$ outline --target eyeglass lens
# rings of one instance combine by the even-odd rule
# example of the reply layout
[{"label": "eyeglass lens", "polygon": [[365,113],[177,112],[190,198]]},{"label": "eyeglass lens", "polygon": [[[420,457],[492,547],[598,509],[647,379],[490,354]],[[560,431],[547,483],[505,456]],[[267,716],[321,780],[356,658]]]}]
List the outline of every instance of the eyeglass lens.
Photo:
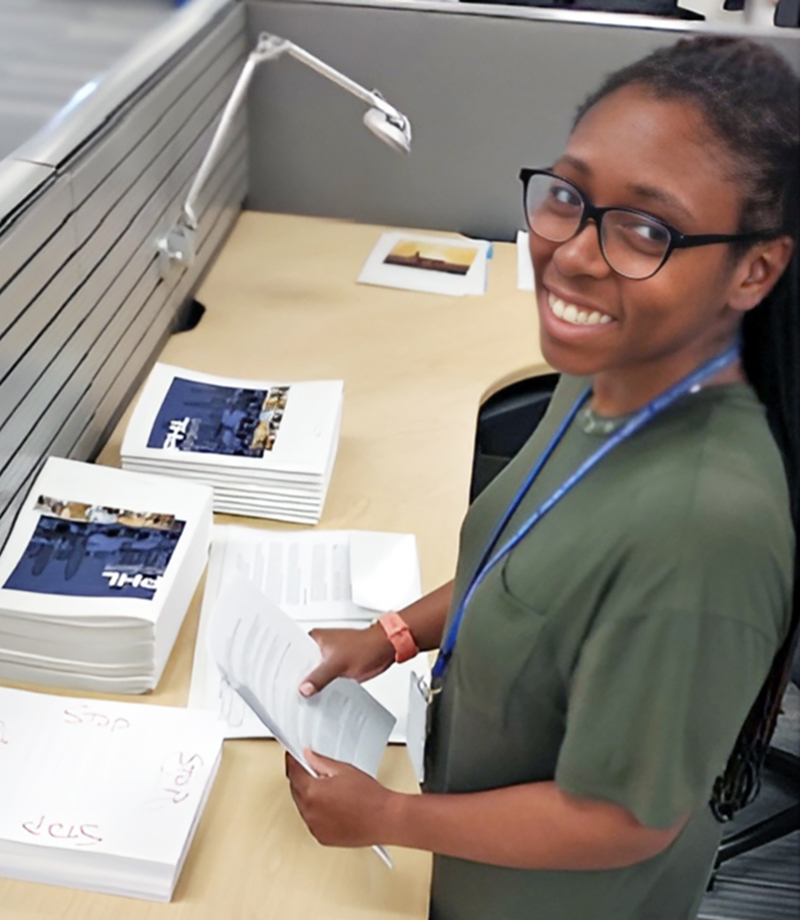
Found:
[{"label": "eyeglass lens", "polygon": [[[621,210],[611,210],[604,213],[601,222],[601,244],[604,257],[613,270],[629,278],[642,279],[654,274],[662,264],[670,244],[670,234],[663,225],[644,216]],[[533,174],[527,184],[525,207],[529,228],[539,236],[552,242],[566,242],[578,232],[584,212],[584,202],[577,188],[568,182],[548,175]]]}]

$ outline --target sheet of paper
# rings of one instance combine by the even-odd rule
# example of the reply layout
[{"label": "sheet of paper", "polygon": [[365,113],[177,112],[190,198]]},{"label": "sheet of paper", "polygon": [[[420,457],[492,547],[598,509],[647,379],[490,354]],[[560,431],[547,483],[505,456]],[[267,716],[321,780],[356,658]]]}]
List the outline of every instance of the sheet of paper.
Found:
[{"label": "sheet of paper", "polygon": [[517,288],[520,290],[526,290],[530,291],[534,290],[535,286],[533,267],[530,255],[529,244],[529,232],[521,230],[517,232],[516,241],[517,265]]},{"label": "sheet of paper", "polygon": [[266,724],[281,743],[300,763],[305,763],[304,749],[309,748],[325,756],[351,764],[375,777],[394,721],[394,717],[354,681],[339,678],[309,700],[298,693],[299,684],[321,658],[318,646],[304,630],[251,582],[237,577],[224,585],[214,607],[208,635],[212,655],[224,677]]},{"label": "sheet of paper", "polygon": [[455,236],[433,236],[395,232],[382,234],[367,259],[356,281],[361,283],[455,296],[484,294],[487,282],[487,266],[491,245],[488,241],[476,240]]},{"label": "sheet of paper", "polygon": [[[224,579],[237,575],[251,580],[307,631],[320,627],[363,628],[371,623],[378,610],[399,609],[419,598],[421,590],[416,544],[413,535],[359,531],[272,531],[236,526],[216,526],[214,530],[192,673],[189,706],[213,711],[228,724],[227,737],[268,737],[271,733],[240,696],[223,681],[209,651],[207,642],[208,620]],[[392,667],[363,686],[397,718],[390,737],[390,742],[405,743],[408,674],[413,667],[420,673],[427,673],[427,655],[423,653],[412,661]]]},{"label": "sheet of paper", "polygon": [[362,618],[370,615],[354,604],[350,568],[350,538],[346,531],[309,531],[294,533],[232,526],[224,529],[216,527],[212,536],[219,580],[239,575],[251,580],[275,603],[285,609],[291,609],[295,619],[312,620]]}]

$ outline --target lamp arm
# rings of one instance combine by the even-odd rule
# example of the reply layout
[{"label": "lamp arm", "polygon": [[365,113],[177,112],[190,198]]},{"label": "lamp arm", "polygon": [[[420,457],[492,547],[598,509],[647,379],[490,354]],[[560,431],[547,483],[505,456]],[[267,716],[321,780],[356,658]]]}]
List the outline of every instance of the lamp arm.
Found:
[{"label": "lamp arm", "polygon": [[387,102],[378,90],[370,91],[326,63],[290,41],[285,41],[284,51],[294,58],[349,92],[371,106],[377,108],[385,114],[404,122],[405,119],[397,109]]},{"label": "lamp arm", "polygon": [[195,208],[198,195],[205,184],[216,163],[220,151],[236,114],[246,94],[257,66],[264,61],[278,57],[283,50],[264,49],[260,41],[258,45],[249,55],[242,69],[232,92],[225,106],[210,144],[191,186],[182,210],[182,221],[192,230],[196,230],[198,223]]},{"label": "lamp arm", "polygon": [[[376,90],[368,90],[321,60],[290,41],[268,33],[261,33],[255,48],[249,55],[238,77],[233,90],[226,103],[210,144],[192,183],[177,223],[156,242],[162,278],[168,275],[174,261],[188,267],[194,259],[195,236],[198,225],[196,210],[197,198],[217,162],[223,144],[238,110],[245,98],[256,67],[263,62],[273,60],[287,54],[314,70],[383,114],[389,122],[407,139],[401,146],[406,152],[410,143],[410,125],[407,118],[393,106]],[[383,138],[388,144],[393,141]],[[367,124],[373,132],[374,126]]]}]

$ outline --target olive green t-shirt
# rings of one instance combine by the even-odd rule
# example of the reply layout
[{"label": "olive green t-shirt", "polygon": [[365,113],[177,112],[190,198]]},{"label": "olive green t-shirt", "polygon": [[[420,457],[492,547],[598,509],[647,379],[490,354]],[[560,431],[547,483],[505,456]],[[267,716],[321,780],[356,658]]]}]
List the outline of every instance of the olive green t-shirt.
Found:
[{"label": "olive green t-shirt", "polygon": [[[788,627],[794,542],[784,470],[761,406],[747,384],[709,387],[682,399],[602,460],[488,575],[466,611],[441,694],[436,697],[427,746],[427,792],[465,792],[553,779],[565,792],[622,804],[645,826],[665,829],[689,812],[690,819],[674,842],[659,855],[625,869],[545,871],[503,868],[452,858],[434,857],[431,920],[689,920],[696,915],[721,832],[707,805],[714,780],[721,771]],[[587,382],[564,377],[544,419],[518,456],[472,505],[463,525],[454,599],[463,595],[493,526]],[[505,530],[506,538],[608,437],[586,429],[576,418]]]}]

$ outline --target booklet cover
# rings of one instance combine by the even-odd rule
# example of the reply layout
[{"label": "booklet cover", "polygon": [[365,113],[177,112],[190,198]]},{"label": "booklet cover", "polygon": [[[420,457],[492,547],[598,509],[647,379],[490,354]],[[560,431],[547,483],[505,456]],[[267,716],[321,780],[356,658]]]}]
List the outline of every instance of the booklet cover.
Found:
[{"label": "booklet cover", "polygon": [[174,377],[160,407],[147,443],[150,448],[176,449],[183,451],[253,457],[262,457],[266,451],[273,451],[291,388],[287,385],[275,386],[264,389],[252,389],[214,384]]},{"label": "booklet cover", "polygon": [[3,587],[16,590],[76,597],[130,597],[152,599],[175,549],[185,524],[170,514],[142,512],[53,498],[41,495],[32,508],[40,516],[25,551]]},{"label": "booklet cover", "polygon": [[219,377],[164,364],[156,364],[147,380],[127,428],[121,450],[123,465],[141,463],[207,471],[224,471],[228,476],[253,475],[310,476],[317,482],[329,472],[338,441],[343,389],[342,381],[273,382]]},{"label": "booklet cover", "polygon": [[164,605],[188,594],[187,603],[204,567],[212,519],[212,490],[207,486],[92,464],[49,457],[23,504],[0,558],[0,614],[101,618],[105,622],[116,615],[156,622]]}]

